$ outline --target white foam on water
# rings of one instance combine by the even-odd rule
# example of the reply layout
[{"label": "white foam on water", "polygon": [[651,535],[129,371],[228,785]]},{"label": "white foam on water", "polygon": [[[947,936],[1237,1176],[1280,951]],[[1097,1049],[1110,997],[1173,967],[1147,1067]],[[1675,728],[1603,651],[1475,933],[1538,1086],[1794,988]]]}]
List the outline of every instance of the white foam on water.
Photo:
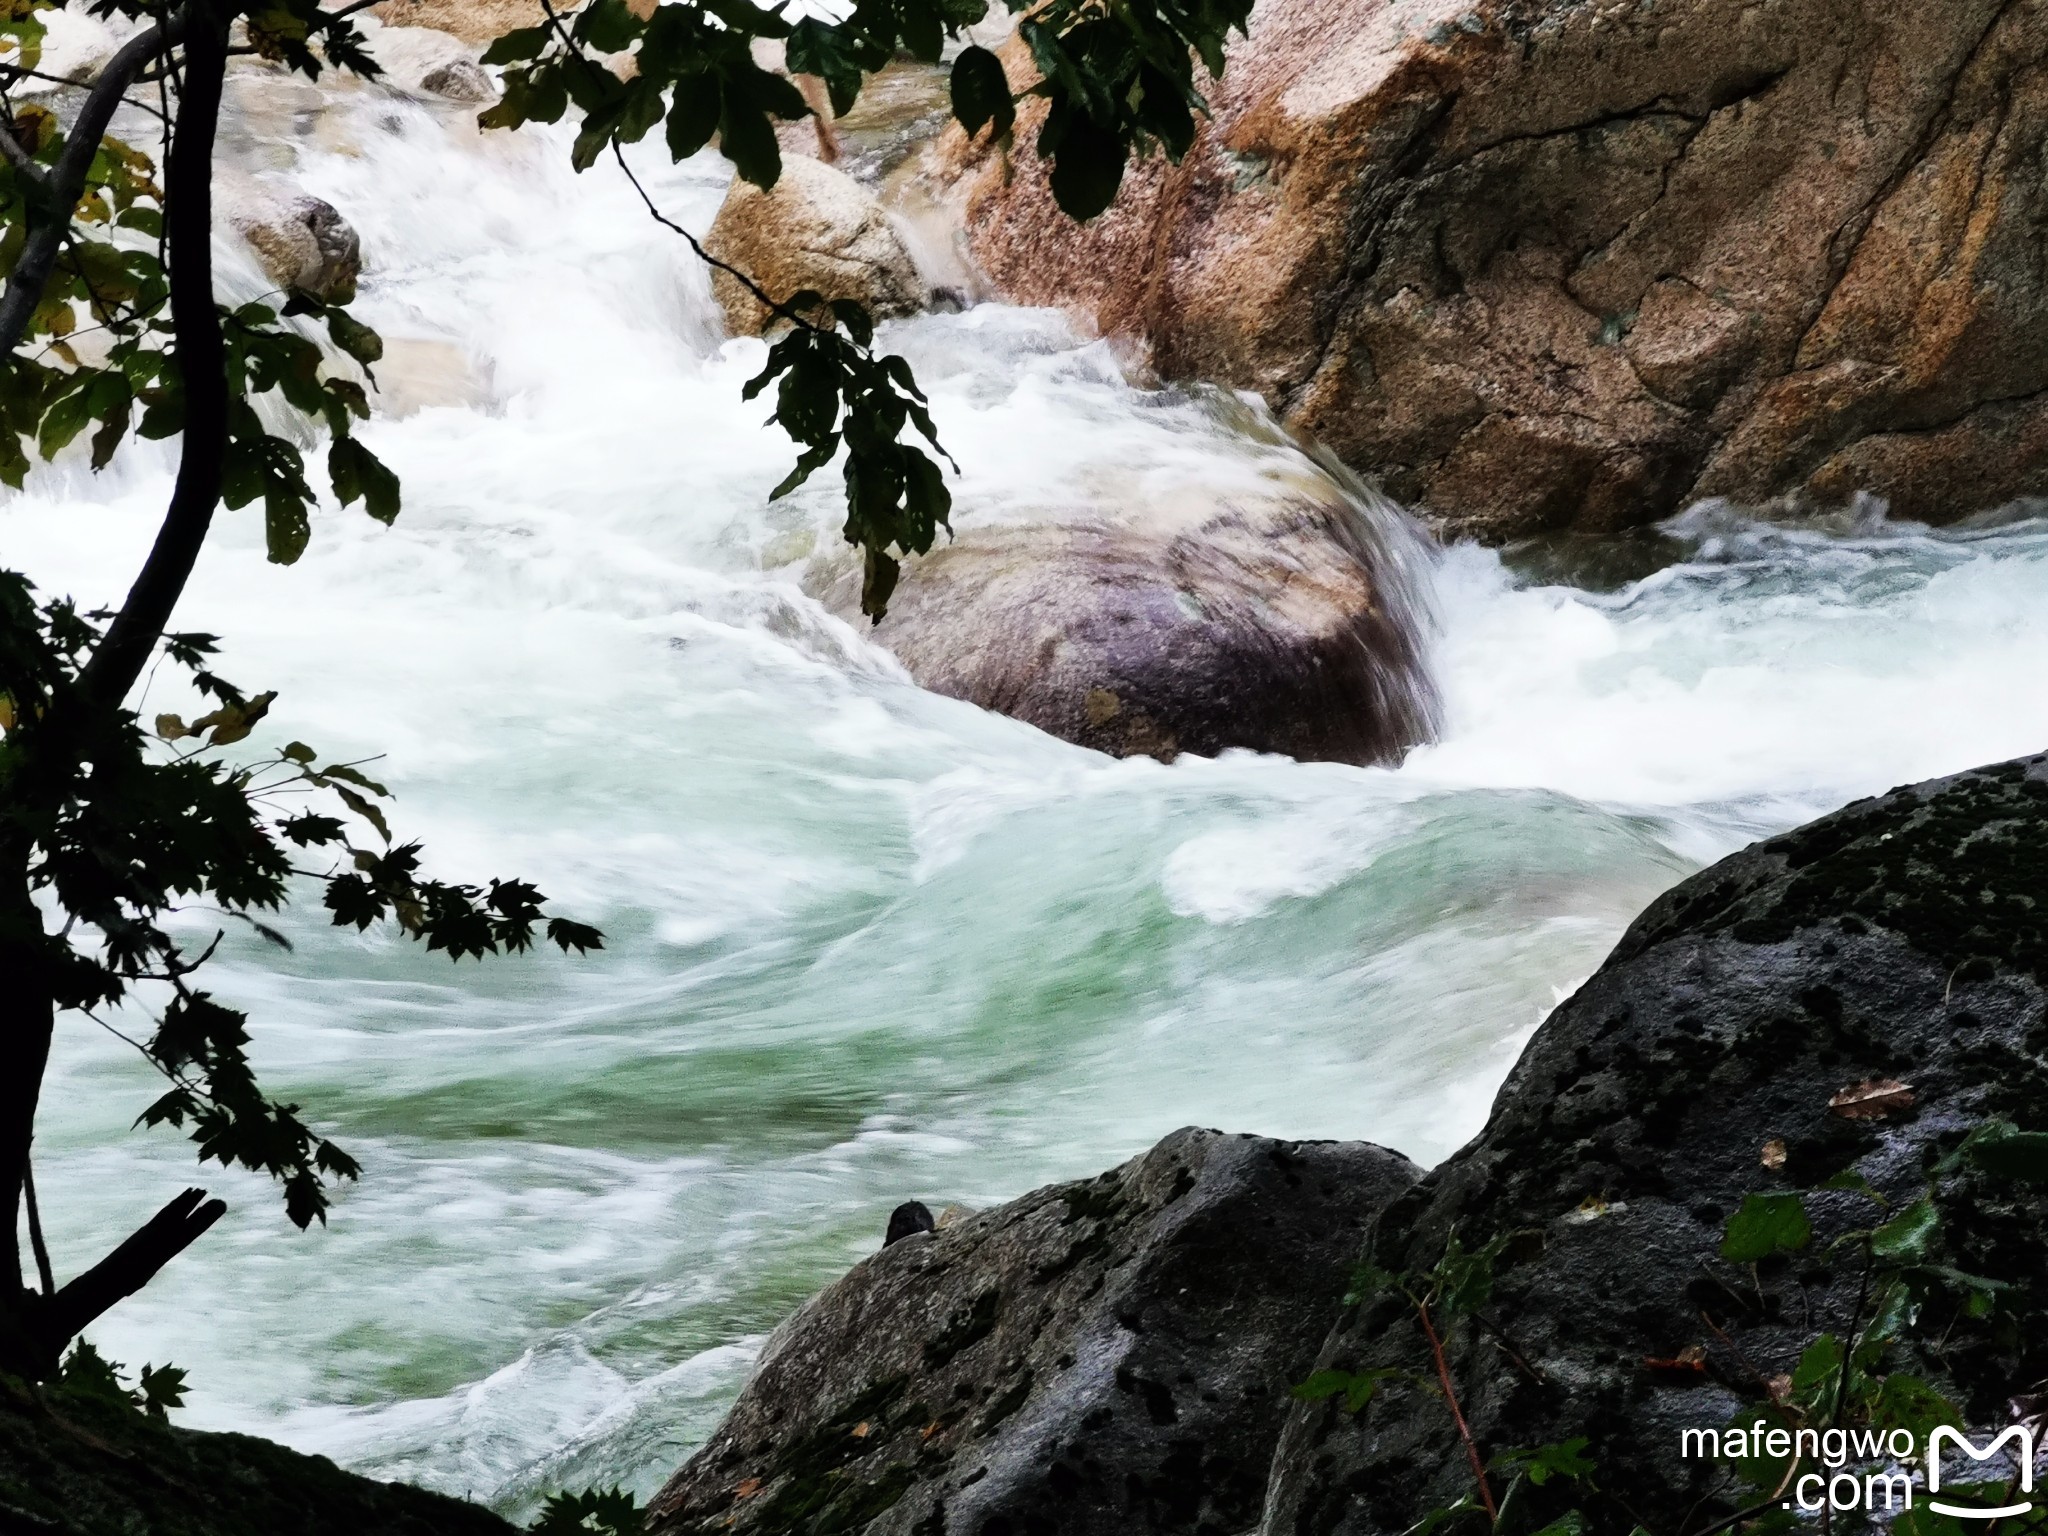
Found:
[{"label": "white foam on water", "polygon": [[[2027,523],[1950,535],[1873,524],[1825,533],[1696,518],[1692,559],[1609,595],[1529,583],[1477,548],[1447,550],[1433,572],[1445,733],[1393,770],[1261,758],[1116,763],[910,686],[901,669],[797,589],[802,558],[837,542],[834,478],[768,505],[794,450],[739,393],[763,348],[719,339],[703,276],[609,165],[573,175],[560,131],[480,138],[459,112],[340,86],[326,100],[243,98],[235,152],[335,202],[364,235],[364,318],[452,369],[445,403],[367,429],[407,488],[396,528],[331,509],[295,569],[268,566],[255,513],[223,513],[178,619],[226,637],[225,675],[282,693],[271,727],[337,754],[382,753],[400,835],[424,837],[437,871],[526,874],[612,937],[604,955],[461,966],[289,912],[290,955],[231,933],[213,983],[252,1012],[263,1070],[366,1164],[325,1231],[294,1235],[260,1181],[206,1171],[234,1208],[219,1229],[94,1330],[110,1356],[187,1366],[194,1423],[263,1431],[360,1467],[526,1508],[554,1482],[655,1485],[708,1431],[765,1333],[805,1295],[871,1248],[898,1200],[984,1204],[1120,1161],[1184,1122],[1286,1135],[1371,1137],[1432,1161],[1471,1135],[1528,1033],[1652,896],[1706,860],[1868,791],[2042,746],[2048,717],[2048,529]],[[1284,489],[1319,472],[1240,404],[1138,387],[1055,315],[993,306],[890,328],[932,393],[966,525]],[[119,1044],[75,1030],[62,1042],[38,1148],[59,1264],[78,1267],[193,1176],[187,1144],[127,1130],[150,1083]],[[138,444],[97,479],[69,458],[0,506],[6,563],[93,604],[119,599],[165,500],[168,451]],[[662,205],[702,229],[723,191],[715,168],[636,160]]]}]

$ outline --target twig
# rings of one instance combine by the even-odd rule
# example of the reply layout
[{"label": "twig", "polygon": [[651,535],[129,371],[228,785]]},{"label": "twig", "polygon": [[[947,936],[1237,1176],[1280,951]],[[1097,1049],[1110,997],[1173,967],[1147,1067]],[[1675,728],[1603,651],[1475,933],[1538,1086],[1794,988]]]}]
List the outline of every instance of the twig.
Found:
[{"label": "twig", "polygon": [[[4,71],[9,79],[37,79],[48,83],[80,89],[90,89],[97,81],[89,78],[73,78],[54,74],[15,64],[0,64],[0,71]],[[124,96],[123,100],[126,104],[147,112],[155,113],[157,109],[144,102]],[[137,83],[144,83],[148,77],[138,77]]]},{"label": "twig", "polygon": [[826,329],[772,296],[745,272],[710,254],[696,237],[684,227],[662,213],[626,161],[619,141],[614,137],[611,142],[615,157],[654,220],[683,237],[700,260],[734,278],[757,300],[778,316],[803,329],[823,333]]},{"label": "twig", "polygon": [[[615,132],[608,139],[620,168],[655,221],[682,237],[701,261],[730,276],[744,287],[748,293],[777,316],[803,329],[821,333],[827,330],[775,298],[747,273],[712,255],[689,230],[663,213],[626,161],[620,141]],[[567,52],[595,77],[610,78],[583,50],[569,31],[550,0],[541,0],[542,11]]]},{"label": "twig", "polygon": [[1487,1479],[1483,1460],[1464,1416],[1451,1379],[1441,1341],[1432,1323],[1426,1301],[1417,1300],[1415,1304],[1420,1322],[1431,1348],[1440,1384],[1457,1428],[1490,1523],[1498,1524],[1498,1509]]},{"label": "twig", "polygon": [[1494,1341],[1499,1348],[1537,1385],[1547,1385],[1547,1379],[1539,1369],[1530,1364],[1514,1346],[1502,1328],[1482,1313],[1473,1312],[1474,1320]]},{"label": "twig", "polygon": [[1739,1362],[1752,1374],[1768,1396],[1774,1396],[1770,1380],[1750,1361],[1734,1341],[1711,1317],[1705,1308],[1698,1310],[1702,1321],[1724,1343]]},{"label": "twig", "polygon": [[1778,1488],[1766,1499],[1697,1532],[1685,1533],[1685,1536],[1711,1536],[1780,1507],[1782,1496],[1801,1460],[1795,1456]]},{"label": "twig", "polygon": [[1852,1314],[1844,1348],[1844,1358],[1834,1406],[1828,1422],[1830,1427],[1839,1424],[1846,1399],[1847,1388],[1857,1346],[1857,1335],[1868,1298],[1870,1275],[1874,1263],[1867,1238],[1864,1245],[1864,1262],[1856,1304]]}]

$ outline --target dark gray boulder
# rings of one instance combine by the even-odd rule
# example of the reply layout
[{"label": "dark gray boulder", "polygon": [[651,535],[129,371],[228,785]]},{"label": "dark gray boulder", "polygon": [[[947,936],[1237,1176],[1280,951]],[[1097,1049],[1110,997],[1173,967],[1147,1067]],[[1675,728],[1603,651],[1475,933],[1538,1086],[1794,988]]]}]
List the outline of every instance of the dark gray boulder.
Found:
[{"label": "dark gray boulder", "polygon": [[[872,638],[895,654],[921,686],[1033,724],[1051,735],[1116,756],[1212,756],[1231,747],[1361,765],[1393,761],[1434,734],[1438,701],[1425,664],[1426,621],[1409,586],[1412,536],[1392,506],[1309,477],[1291,494],[1187,499],[1122,515],[969,529],[910,562]],[[858,620],[859,579],[847,571],[822,596],[849,621]]]},{"label": "dark gray boulder", "polygon": [[[1755,1499],[1706,1458],[1680,1456],[1682,1429],[1723,1426],[1822,1331],[1852,1331],[1862,1265],[1827,1246],[1837,1234],[1870,1224],[1871,1204],[1848,1190],[1809,1196],[1816,1238],[1802,1254],[1736,1266],[1719,1255],[1725,1221],[1749,1192],[1812,1188],[1850,1168],[1899,1205],[1936,1180],[1942,1221],[1936,1259],[1961,1270],[2021,1282],[2000,1296],[2010,1327],[1958,1324],[1937,1343],[1953,1301],[1892,1362],[1925,1374],[1981,1425],[2004,1420],[2006,1399],[2048,1378],[2048,1214],[2039,1190],[1932,1165],[1987,1116],[2005,1116],[2029,1131],[2048,1126],[2048,760],[2041,756],[1892,792],[1740,853],[1667,893],[1637,920],[1602,970],[1544,1024],[1508,1081],[1480,1138],[1393,1202],[1374,1226],[1369,1254],[1389,1270],[1429,1270],[1455,1230],[1465,1247],[1512,1235],[1487,1316],[1528,1368],[1467,1321],[1448,1340],[1456,1388],[1484,1453],[1587,1437],[1603,1495],[1582,1504],[1594,1531],[1626,1532],[1640,1522],[1664,1536],[1712,1530]],[[1413,1388],[1383,1391],[1355,1416],[1336,1400],[1296,1407],[1276,1456],[1263,1536],[1397,1535],[1474,1487],[1466,1456],[1440,1397]],[[1319,1364],[1343,1372],[1401,1366],[1434,1378],[1415,1308],[1385,1294],[1344,1317]],[[1876,1079],[1905,1085],[1883,1117],[1852,1118],[1836,1096]],[[1533,1494],[1512,1527],[1530,1531],[1583,1495],[1556,1483]]]},{"label": "dark gray boulder", "polygon": [[811,1301],[772,1337],[755,1376],[716,1435],[655,1498],[648,1523],[652,1533],[900,1533],[906,1536],[1139,1536],[1149,1532],[1233,1536],[1255,1521],[1291,1385],[1301,1379],[1335,1316],[1366,1219],[1418,1175],[1407,1159],[1368,1144],[1291,1143],[1186,1129],[1119,1169],[1085,1182],[1049,1187],[944,1229],[895,1241]]}]

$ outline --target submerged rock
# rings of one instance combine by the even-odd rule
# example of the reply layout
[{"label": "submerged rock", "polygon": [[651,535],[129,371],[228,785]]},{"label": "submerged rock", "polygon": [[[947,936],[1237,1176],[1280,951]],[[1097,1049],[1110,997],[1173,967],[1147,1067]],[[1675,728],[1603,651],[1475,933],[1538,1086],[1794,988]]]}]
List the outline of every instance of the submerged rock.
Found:
[{"label": "submerged rock", "polygon": [[[968,188],[971,252],[1006,297],[1086,309],[1104,330],[1144,338],[1162,372],[1258,389],[1282,415],[1456,530],[1499,539],[1563,527],[1596,532],[1657,520],[1698,499],[1845,501],[1858,490],[1889,498],[1895,514],[1945,521],[2048,488],[2048,272],[2038,257],[2048,186],[2035,171],[2048,128],[2048,8],[1994,0],[1697,0],[1678,6],[1548,0],[1260,0],[1184,164],[1135,167],[1113,209],[1085,229],[1060,216],[1032,152],[1044,103],[1025,105],[1013,155],[984,154]],[[1030,83],[1029,58],[1012,44],[1012,78]],[[969,155],[956,128],[947,154],[956,165]]]},{"label": "submerged rock", "polygon": [[[779,302],[809,288],[827,299],[857,299],[878,318],[914,313],[924,306],[928,293],[915,264],[886,211],[872,193],[843,172],[812,158],[785,158],[777,185],[768,192],[736,177],[704,243],[712,255],[746,273]],[[757,335],[769,324],[772,312],[726,272],[713,270],[713,291],[733,335]]]},{"label": "submerged rock", "polygon": [[[2010,1332],[1967,1323],[1957,1297],[1937,1288],[1925,1330],[1894,1347],[1891,1365],[1920,1371],[1976,1424],[2005,1423],[2007,1397],[2048,1376],[2048,1288],[2035,1281],[2048,1240],[2048,1190],[1935,1164],[1988,1116],[2048,1129],[2048,756],[1894,791],[1742,852],[1675,888],[1639,917],[1604,967],[1537,1031],[1478,1138],[1385,1210],[1369,1246],[1372,1261],[1393,1271],[1429,1271],[1455,1232],[1467,1251],[1506,1237],[1483,1336],[1456,1322],[1447,1342],[1465,1417],[1485,1454],[1585,1437],[1604,1497],[1555,1482],[1531,1489],[1514,1528],[1534,1530],[1574,1503],[1597,1532],[1708,1530],[1764,1496],[1708,1457],[1682,1455],[1680,1434],[1769,1413],[1769,1387],[1824,1330],[1844,1338],[1869,1317],[1857,1247],[1830,1249],[1836,1238],[1907,1209],[1933,1178],[1942,1190],[1930,1263],[2022,1285],[1998,1293]],[[1264,1536],[1395,1536],[1473,1490],[1470,1468],[1442,1400],[1429,1391],[1388,1388],[1355,1416],[1336,1400],[1296,1409],[1276,1459]],[[1890,1207],[1845,1187],[1805,1198],[1816,1233],[1797,1257],[1738,1264],[1721,1257],[1724,1224],[1751,1193],[1814,1189],[1846,1171],[1869,1181]],[[1385,1295],[1347,1315],[1320,1355],[1322,1369],[1435,1371],[1413,1306]]]},{"label": "submerged rock", "polygon": [[[1025,721],[1066,740],[1118,756],[1212,755],[1233,747],[1364,765],[1388,761],[1432,733],[1436,700],[1423,664],[1421,635],[1398,569],[1356,505],[1328,485],[1284,496],[1187,499],[1134,517],[970,529],[908,564],[883,621],[869,632],[925,687]],[[846,573],[825,600],[858,624],[858,576]]]},{"label": "submerged rock", "polygon": [[93,1536],[113,1532],[175,1536],[513,1536],[514,1527],[480,1506],[400,1484],[380,1482],[343,1471],[329,1461],[249,1436],[188,1431],[149,1418],[127,1405],[58,1390],[39,1402],[15,1384],[0,1380],[0,1530],[53,1536]]},{"label": "submerged rock", "polygon": [[353,299],[362,264],[358,234],[332,205],[319,198],[244,175],[222,174],[216,177],[216,212],[219,220],[244,238],[255,252],[266,274],[282,288],[302,292],[325,303],[346,303]]},{"label": "submerged rock", "polygon": [[718,1432],[652,1502],[651,1534],[861,1531],[870,1536],[1145,1536],[1149,1533],[1239,1532],[1255,1518],[1273,1443],[1289,1398],[1336,1312],[1364,1220],[1416,1176],[1407,1160],[1369,1144],[1293,1143],[1183,1129],[1140,1158],[1094,1180],[1047,1188],[938,1232],[907,1237],[878,1252],[806,1305],[772,1337],[754,1378]]}]

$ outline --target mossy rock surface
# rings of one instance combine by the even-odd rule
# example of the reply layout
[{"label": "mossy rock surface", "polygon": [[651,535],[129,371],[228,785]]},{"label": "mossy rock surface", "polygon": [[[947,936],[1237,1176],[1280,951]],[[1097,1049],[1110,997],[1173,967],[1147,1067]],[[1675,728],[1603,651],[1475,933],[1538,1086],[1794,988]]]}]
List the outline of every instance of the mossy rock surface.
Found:
[{"label": "mossy rock surface", "polygon": [[483,1507],[402,1484],[384,1483],[346,1472],[324,1457],[308,1456],[248,1435],[193,1432],[157,1421],[121,1404],[61,1391],[38,1399],[16,1384],[0,1381],[0,1536],[510,1536],[515,1528]]},{"label": "mossy rock surface", "polygon": [[[1933,1262],[2003,1281],[2004,1323],[1911,1333],[1886,1364],[1926,1379],[1982,1426],[2005,1420],[2006,1400],[2048,1376],[2048,1192],[1943,1163],[1973,1128],[1994,1117],[2048,1131],[2048,760],[2038,756],[1890,792],[1743,851],[1666,893],[1637,920],[1603,968],[1543,1024],[1507,1082],[1480,1137],[1385,1209],[1368,1249],[1386,1270],[1428,1271],[1455,1233],[1466,1248],[1509,1236],[1488,1315],[1530,1368],[1461,1321],[1448,1341],[1463,1409],[1486,1454],[1586,1438],[1606,1500],[1554,1483],[1519,1511],[1512,1536],[1580,1503],[1595,1535],[1708,1530],[1757,1497],[1713,1460],[1680,1455],[1682,1430],[1729,1426],[1822,1331],[1849,1335],[1860,1308],[1861,1248],[1830,1245],[1877,1220],[1871,1201],[1847,1189],[1803,1195],[1816,1231],[1806,1250],[1749,1266],[1721,1258],[1724,1226],[1748,1194],[1808,1190],[1853,1170],[1900,1208],[1932,1188],[1942,1220]],[[1442,1401],[1433,1392],[1385,1390],[1355,1416],[1336,1401],[1296,1407],[1277,1453],[1263,1536],[1394,1536],[1473,1490],[1472,1473]],[[1347,1313],[1318,1362],[1331,1370],[1406,1367],[1435,1378],[1414,1308],[1387,1294]],[[1911,1102],[1869,1119],[1830,1106],[1846,1090],[1882,1080],[1906,1085]],[[1698,1367],[1670,1368],[1696,1350]]]}]

